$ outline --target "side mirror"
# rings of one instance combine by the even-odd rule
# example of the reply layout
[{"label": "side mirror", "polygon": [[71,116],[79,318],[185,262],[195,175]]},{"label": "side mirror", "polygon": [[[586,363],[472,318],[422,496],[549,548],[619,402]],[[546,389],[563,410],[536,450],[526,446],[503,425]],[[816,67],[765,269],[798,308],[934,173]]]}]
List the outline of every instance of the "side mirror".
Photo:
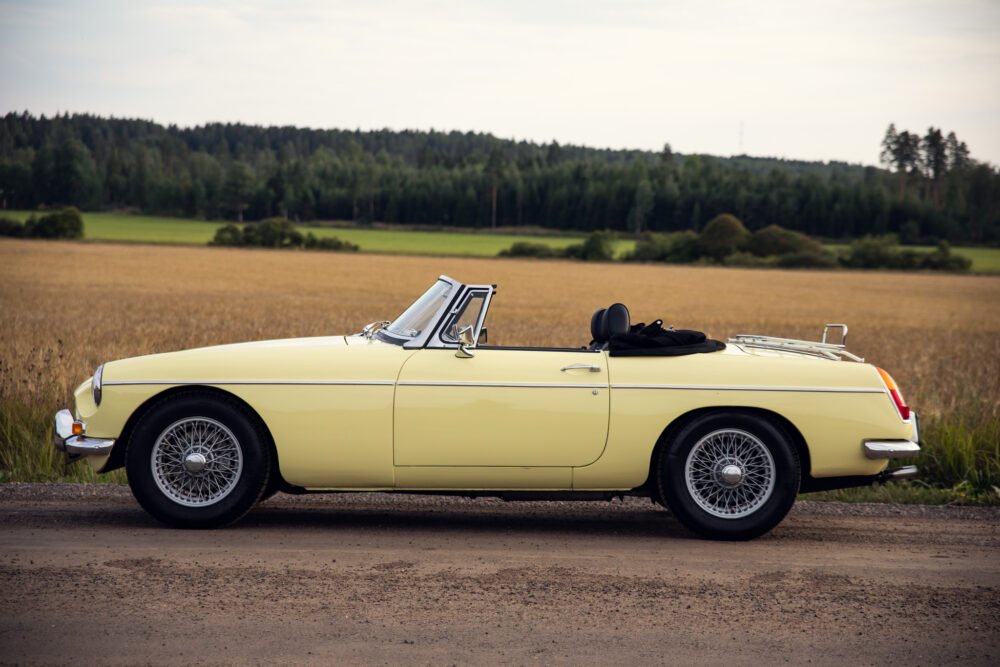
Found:
[{"label": "side mirror", "polygon": [[478,338],[477,345],[482,345],[487,344],[488,340],[487,329],[483,328],[480,332]]},{"label": "side mirror", "polygon": [[472,350],[475,346],[475,342],[473,338],[474,325],[467,325],[456,332],[459,343],[459,347],[456,353],[456,357],[463,358],[470,358],[474,356],[474,352]]}]

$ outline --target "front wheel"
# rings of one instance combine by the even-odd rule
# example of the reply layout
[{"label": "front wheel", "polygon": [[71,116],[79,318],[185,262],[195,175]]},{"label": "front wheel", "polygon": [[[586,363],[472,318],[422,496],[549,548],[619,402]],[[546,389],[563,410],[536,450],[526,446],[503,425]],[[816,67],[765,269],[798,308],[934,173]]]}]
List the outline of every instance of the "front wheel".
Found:
[{"label": "front wheel", "polygon": [[658,468],[659,491],[676,517],[696,534],[713,539],[745,540],[757,537],[769,531],[787,515],[798,492],[801,473],[797,452],[786,433],[770,421],[754,414],[734,411],[722,411],[702,415],[685,426],[662,451]]},{"label": "front wheel", "polygon": [[194,391],[167,397],[155,406],[140,420],[129,441],[126,452],[126,469],[129,485],[139,504],[154,517],[172,526],[187,528],[212,528],[232,523],[247,513],[260,498],[269,477],[270,457],[260,428],[237,402],[203,392]]}]

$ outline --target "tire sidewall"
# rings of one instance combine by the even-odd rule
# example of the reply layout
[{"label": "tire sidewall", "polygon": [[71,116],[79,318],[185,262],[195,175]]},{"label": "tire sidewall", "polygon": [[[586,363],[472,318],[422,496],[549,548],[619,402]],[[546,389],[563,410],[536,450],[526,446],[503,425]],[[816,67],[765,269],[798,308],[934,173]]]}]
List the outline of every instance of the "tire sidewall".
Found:
[{"label": "tire sidewall", "polygon": [[[269,476],[269,455],[260,430],[237,403],[204,393],[192,392],[168,397],[150,409],[137,425],[130,438],[126,452],[126,469],[128,481],[133,494],[141,506],[157,519],[174,527],[210,528],[225,525],[238,519],[251,509],[261,496]],[[152,452],[156,441],[166,428],[180,420],[194,417],[205,417],[224,424],[237,439],[243,458],[243,465],[239,481],[229,494],[214,504],[200,507],[188,507],[175,502],[161,491],[154,478],[151,463]]]},{"label": "tire sidewall", "polygon": [[[755,538],[769,531],[787,515],[798,493],[801,474],[799,458],[789,436],[780,428],[768,420],[749,413],[733,411],[711,413],[698,418],[683,427],[663,450],[658,471],[659,490],[674,515],[691,530],[699,535],[716,539],[743,540]],[[775,464],[775,486],[769,499],[759,508],[747,516],[731,519],[714,516],[699,506],[688,491],[685,470],[688,456],[694,447],[705,435],[721,429],[736,429],[748,432],[760,440],[770,453]]]}]

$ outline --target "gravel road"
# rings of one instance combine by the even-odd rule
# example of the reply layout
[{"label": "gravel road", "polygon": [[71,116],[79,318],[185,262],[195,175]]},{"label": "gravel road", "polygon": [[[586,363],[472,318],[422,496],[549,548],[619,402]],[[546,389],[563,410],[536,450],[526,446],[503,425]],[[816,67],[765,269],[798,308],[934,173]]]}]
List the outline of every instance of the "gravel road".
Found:
[{"label": "gravel road", "polygon": [[182,532],[161,527],[137,508],[126,488],[107,486],[0,484],[0,663],[149,664],[457,664],[480,663],[525,664],[996,664],[1000,641],[1000,510],[800,503],[776,531],[751,543],[716,543],[692,539],[668,513],[639,498],[609,503],[507,503],[495,500],[356,494],[272,498],[232,529]]}]

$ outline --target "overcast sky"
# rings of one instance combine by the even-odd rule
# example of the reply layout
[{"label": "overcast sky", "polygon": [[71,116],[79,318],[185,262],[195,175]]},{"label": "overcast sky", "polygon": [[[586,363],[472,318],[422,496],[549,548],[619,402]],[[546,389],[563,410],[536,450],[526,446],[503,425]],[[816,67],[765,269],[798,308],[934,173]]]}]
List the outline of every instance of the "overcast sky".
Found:
[{"label": "overcast sky", "polygon": [[958,133],[976,158],[1000,164],[1000,0],[816,0],[648,2],[518,0],[449,2],[373,0],[354,2],[290,0],[83,2],[34,0],[0,0],[0,112],[23,110],[50,115],[58,111],[88,112],[187,125],[224,121],[331,128],[481,130],[503,137],[620,148],[659,149],[666,142],[682,153],[771,155],[792,158],[877,163],[879,143],[888,123],[923,133],[930,124]]}]

